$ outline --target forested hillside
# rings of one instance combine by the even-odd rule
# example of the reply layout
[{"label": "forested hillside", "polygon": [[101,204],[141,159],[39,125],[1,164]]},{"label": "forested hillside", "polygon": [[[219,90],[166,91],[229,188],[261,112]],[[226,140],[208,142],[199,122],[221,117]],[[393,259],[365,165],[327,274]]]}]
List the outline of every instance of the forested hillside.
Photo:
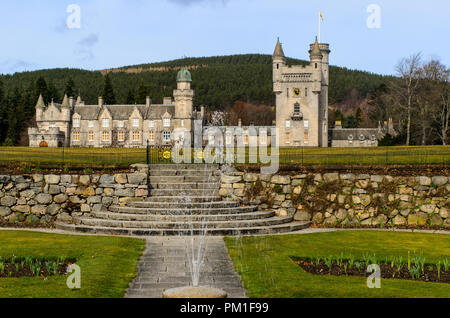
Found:
[{"label": "forested hillside", "polygon": [[[105,95],[105,76],[107,73],[113,90],[107,92],[106,102],[144,104],[146,96],[151,96],[154,103],[161,103],[164,96],[172,96],[172,92],[176,85],[176,74],[180,68],[187,67],[191,70],[195,95],[194,106],[206,105],[209,110],[222,110],[230,107],[239,101],[262,105],[274,106],[274,96],[272,92],[272,56],[252,54],[250,55],[241,55],[201,58],[188,58],[166,62],[131,66],[113,70],[95,71],[88,71],[76,69],[55,69],[26,72],[0,76],[0,144],[18,144],[21,134],[31,124],[37,98],[41,92],[48,103],[52,99],[60,103],[65,92],[75,96],[79,94],[87,104],[95,104],[99,95]],[[342,103],[351,92],[356,93],[362,99],[375,92],[380,85],[387,82],[390,78],[366,72],[331,66],[329,94],[330,105]],[[287,59],[289,64],[305,64],[303,60]]]}]

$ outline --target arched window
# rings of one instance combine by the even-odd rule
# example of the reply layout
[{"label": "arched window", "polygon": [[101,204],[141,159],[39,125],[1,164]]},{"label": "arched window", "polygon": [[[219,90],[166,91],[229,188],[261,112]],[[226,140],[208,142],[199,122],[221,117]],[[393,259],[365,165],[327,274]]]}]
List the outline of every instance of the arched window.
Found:
[{"label": "arched window", "polygon": [[294,104],[294,113],[300,113],[301,109],[300,105],[298,102]]}]

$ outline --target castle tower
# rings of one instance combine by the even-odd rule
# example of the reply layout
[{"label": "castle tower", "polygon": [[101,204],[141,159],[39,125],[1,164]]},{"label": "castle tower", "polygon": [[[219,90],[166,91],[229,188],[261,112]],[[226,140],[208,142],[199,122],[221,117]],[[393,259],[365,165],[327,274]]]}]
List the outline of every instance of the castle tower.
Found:
[{"label": "castle tower", "polygon": [[[319,137],[319,141],[320,147],[328,147],[328,96],[329,74],[329,56],[330,52],[329,48],[329,44],[323,43],[318,43],[317,36],[315,43],[310,45],[311,65],[314,71],[313,76],[320,77],[320,81],[318,81],[316,85],[320,82],[320,87],[314,87],[317,89],[319,101],[318,117]],[[322,58],[318,59],[321,54]],[[316,64],[317,62],[317,70],[316,68]]]},{"label": "castle tower", "polygon": [[38,101],[36,105],[36,121],[40,121],[43,120],[43,112],[46,107],[45,103],[44,102],[42,94],[39,95]]},{"label": "castle tower", "polygon": [[191,119],[193,114],[193,102],[194,92],[191,88],[192,77],[190,73],[187,69],[183,69],[178,73],[177,78],[177,88],[174,92],[175,106],[175,119]]},{"label": "castle tower", "polygon": [[329,50],[327,44],[319,44],[316,38],[316,42],[310,45],[310,64],[305,66],[299,65],[287,66],[286,60],[280,41],[277,42],[273,56],[273,72],[274,92],[276,96],[276,126],[278,129],[280,147],[328,147],[328,58]]},{"label": "castle tower", "polygon": [[174,139],[177,142],[189,144],[194,136],[192,135],[194,122],[193,117],[193,104],[194,92],[191,88],[192,77],[189,71],[186,68],[178,72],[177,79],[177,89],[173,92],[175,107],[174,127],[176,131]]},{"label": "castle tower", "polygon": [[276,46],[273,55],[273,73],[274,91],[275,93],[280,92],[281,87],[280,86],[282,70],[286,65],[286,61],[283,49],[278,37]]}]

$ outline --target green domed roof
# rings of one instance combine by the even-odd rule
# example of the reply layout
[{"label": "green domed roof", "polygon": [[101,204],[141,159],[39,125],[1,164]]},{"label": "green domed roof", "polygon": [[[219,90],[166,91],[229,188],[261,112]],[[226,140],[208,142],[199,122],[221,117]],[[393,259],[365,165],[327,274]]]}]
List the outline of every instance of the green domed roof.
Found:
[{"label": "green domed roof", "polygon": [[177,82],[192,82],[192,80],[191,73],[185,68],[178,72],[177,78]]}]

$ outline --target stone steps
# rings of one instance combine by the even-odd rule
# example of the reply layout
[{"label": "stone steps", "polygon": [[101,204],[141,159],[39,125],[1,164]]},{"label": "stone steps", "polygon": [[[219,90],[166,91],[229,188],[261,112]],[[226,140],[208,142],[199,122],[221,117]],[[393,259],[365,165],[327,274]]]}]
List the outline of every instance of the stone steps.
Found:
[{"label": "stone steps", "polygon": [[157,229],[178,229],[182,230],[201,229],[212,229],[231,228],[236,229],[241,228],[264,227],[283,224],[292,222],[293,218],[291,217],[273,217],[264,219],[242,220],[210,221],[187,221],[183,222],[157,221],[152,222],[146,221],[124,221],[105,219],[98,219],[90,217],[73,217],[73,222],[78,225],[85,225],[97,227],[132,228]]},{"label": "stone steps", "polygon": [[182,170],[178,171],[174,170],[159,170],[153,171],[153,169],[150,173],[150,176],[154,177],[163,176],[175,176],[196,177],[204,177],[217,176],[216,174],[210,171],[194,170]]},{"label": "stone steps", "polygon": [[134,214],[122,213],[100,212],[92,212],[91,216],[96,219],[123,221],[133,221],[156,222],[206,222],[248,220],[267,219],[275,216],[275,212],[271,211],[266,211],[264,212],[256,212],[233,214],[185,214],[181,215],[173,214]]},{"label": "stone steps", "polygon": [[293,222],[293,217],[277,217],[274,211],[258,211],[258,206],[243,206],[237,201],[225,201],[218,195],[220,186],[220,177],[217,165],[151,165],[149,169],[149,197],[142,201],[132,201],[123,206],[114,205],[109,207],[109,211],[103,211],[93,212],[89,215],[71,217],[74,224],[55,223],[58,229],[67,230],[84,233],[93,233],[113,235],[153,236],[198,235],[216,235],[225,236],[287,233],[309,227],[309,222]]},{"label": "stone steps", "polygon": [[179,210],[195,208],[206,208],[210,209],[219,208],[235,208],[240,206],[239,202],[229,201],[225,201],[203,202],[170,202],[172,201],[164,202],[155,202],[139,201],[134,202],[129,202],[128,205],[129,207],[142,208],[155,208],[164,209],[162,208],[171,209],[177,209]]},{"label": "stone steps", "polygon": [[155,197],[151,197],[147,198],[145,202],[167,202],[171,201],[176,202],[215,202],[220,201],[223,199],[219,196],[188,196],[190,197],[184,196],[153,196]]},{"label": "stone steps", "polygon": [[[151,236],[178,236],[201,235],[205,235],[205,230],[199,229],[190,230],[188,229],[152,229],[130,228],[116,228],[95,226],[79,225],[56,222],[55,225],[57,229],[62,230],[83,233],[97,234],[114,235]],[[226,228],[222,228],[208,229],[206,234],[213,236],[228,236],[251,235],[271,235],[281,233],[287,233],[297,231],[308,228],[310,226],[310,222],[290,222],[292,223],[281,224],[271,226],[261,227]]]},{"label": "stone steps", "polygon": [[236,207],[220,208],[207,208],[209,207],[201,208],[188,208],[181,210],[178,208],[144,208],[122,207],[113,206],[108,210],[113,213],[133,214],[144,215],[208,215],[222,215],[237,214],[255,212],[258,208],[255,206]]},{"label": "stone steps", "polygon": [[171,170],[180,171],[184,170],[199,171],[207,171],[209,172],[218,170],[219,166],[218,164],[151,164],[153,165],[149,165],[149,168],[152,172],[160,170]]},{"label": "stone steps", "polygon": [[150,176],[149,179],[151,184],[166,183],[216,183],[220,181],[220,177],[214,176],[204,175],[201,175],[197,176]]},{"label": "stone steps", "polygon": [[149,189],[166,189],[164,190],[170,189],[183,190],[196,189],[203,190],[214,189],[218,190],[220,187],[220,183],[150,183],[149,187],[151,188]]},{"label": "stone steps", "polygon": [[182,196],[186,197],[195,196],[215,196],[219,193],[219,189],[150,189],[149,191],[149,195],[152,196]]}]

